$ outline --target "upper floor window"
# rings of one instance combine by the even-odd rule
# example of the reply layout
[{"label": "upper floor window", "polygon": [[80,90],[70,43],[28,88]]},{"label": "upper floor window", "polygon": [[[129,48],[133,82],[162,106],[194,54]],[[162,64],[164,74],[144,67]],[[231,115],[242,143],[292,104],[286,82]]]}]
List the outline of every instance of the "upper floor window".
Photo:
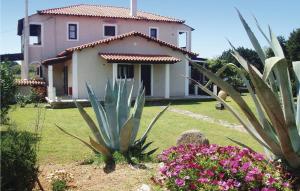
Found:
[{"label": "upper floor window", "polygon": [[42,45],[42,25],[40,24],[30,24],[30,30],[29,45]]},{"label": "upper floor window", "polygon": [[116,36],[117,32],[117,26],[115,25],[104,25],[104,37],[107,37]]},{"label": "upper floor window", "polygon": [[150,35],[149,33],[150,37],[157,38],[158,38],[158,28],[151,27],[149,30]]},{"label": "upper floor window", "polygon": [[68,26],[68,40],[78,40],[78,24],[74,23],[69,23]]},{"label": "upper floor window", "polygon": [[122,64],[118,64],[118,69],[117,67],[118,72],[117,77],[118,75],[118,79],[125,79],[125,78],[129,79],[133,79],[134,77],[134,65]]},{"label": "upper floor window", "polygon": [[187,48],[187,44],[188,40],[187,39],[187,32],[185,31],[180,31],[178,34],[178,47],[186,49]]}]

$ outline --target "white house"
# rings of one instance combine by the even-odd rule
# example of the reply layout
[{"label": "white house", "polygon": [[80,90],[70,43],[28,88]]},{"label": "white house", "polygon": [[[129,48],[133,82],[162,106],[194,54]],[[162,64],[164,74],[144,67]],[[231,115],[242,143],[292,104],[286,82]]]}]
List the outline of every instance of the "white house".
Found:
[{"label": "white house", "polygon": [[[161,16],[156,14],[137,11],[136,6],[136,0],[131,0],[131,8],[81,4],[39,11],[35,14],[29,16],[30,33],[29,44],[29,64],[37,64],[38,68],[38,74],[48,83],[48,101],[55,101],[66,98],[87,99],[87,92],[84,84],[89,81],[99,98],[103,98],[107,80],[121,79],[126,76],[133,83],[136,90],[143,81],[147,96],[158,98],[183,97],[189,95],[189,81],[180,75],[189,75],[189,63],[187,58],[198,56],[191,51],[191,34],[194,29],[184,23],[185,21],[169,17]],[[19,20],[18,33],[24,39],[23,20]]]}]

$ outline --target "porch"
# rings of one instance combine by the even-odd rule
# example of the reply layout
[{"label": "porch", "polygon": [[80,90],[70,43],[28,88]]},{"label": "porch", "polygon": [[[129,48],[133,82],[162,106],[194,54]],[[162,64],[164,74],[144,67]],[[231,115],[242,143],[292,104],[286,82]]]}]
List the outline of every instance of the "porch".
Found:
[{"label": "porch", "polygon": [[56,102],[70,102],[67,100],[80,99],[87,100],[88,96],[86,92],[85,83],[86,82],[90,83],[99,99],[100,100],[104,97],[106,84],[107,80],[113,82],[122,80],[127,78],[129,82],[127,83],[133,83],[135,93],[138,89],[142,84],[145,88],[146,96],[154,100],[163,98],[168,99],[171,97],[176,98],[181,97],[185,97],[189,95],[189,84],[188,80],[183,78],[180,74],[188,75],[188,65],[187,61],[179,59],[175,57],[166,55],[152,55],[130,54],[100,53],[98,59],[90,62],[90,65],[84,64],[77,58],[77,52],[74,52],[72,57],[67,60],[64,58],[63,62],[56,62],[48,65],[48,95],[47,99],[49,103]]},{"label": "porch", "polygon": [[[172,102],[177,101],[207,101],[212,100],[214,99],[210,96],[204,95],[190,95],[188,96],[172,96],[168,98],[160,97],[156,97],[146,96],[146,104],[160,104]],[[72,108],[76,107],[74,103],[74,99],[70,96],[61,96],[63,97],[58,97],[54,100],[50,100],[47,96],[46,99],[48,103],[49,103],[51,108],[55,109],[68,108]],[[90,105],[90,103],[88,99],[77,99],[75,100],[81,104],[81,105],[85,107],[89,107]],[[98,101],[102,101],[104,100],[100,100]],[[133,101],[134,103],[134,98]]]}]

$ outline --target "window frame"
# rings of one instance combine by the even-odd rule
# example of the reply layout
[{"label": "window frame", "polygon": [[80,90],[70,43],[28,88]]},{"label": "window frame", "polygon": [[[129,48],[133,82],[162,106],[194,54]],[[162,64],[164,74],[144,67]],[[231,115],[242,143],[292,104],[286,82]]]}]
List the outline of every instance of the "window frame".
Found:
[{"label": "window frame", "polygon": [[[79,23],[77,22],[67,22],[66,28],[68,29],[66,31],[67,41],[79,41]],[[69,33],[70,35],[69,26],[71,25],[76,25],[76,39],[70,39]]]},{"label": "window frame", "polygon": [[[30,22],[29,25],[29,39],[28,43],[29,47],[43,47],[44,41],[44,27],[43,23],[39,22]],[[41,44],[35,44],[37,45],[33,44],[30,44],[30,25],[40,25],[41,27]]]},{"label": "window frame", "polygon": [[119,68],[120,66],[125,67],[123,66],[128,66],[132,67],[132,71],[133,69],[132,73],[132,77],[128,78],[130,77],[126,76],[127,81],[128,80],[133,80],[135,77],[135,69],[133,64],[122,63],[118,63],[117,66],[117,70],[116,79],[119,80],[123,80],[126,78],[124,77],[125,78],[120,78],[119,75]]},{"label": "window frame", "polygon": [[[109,37],[113,37],[118,35],[118,28],[117,24],[103,24],[103,37],[108,38]],[[111,27],[115,27],[115,35],[113,36],[106,36],[105,33],[105,28],[106,26]]]},{"label": "window frame", "polygon": [[186,33],[186,47],[185,47],[188,51],[189,49],[189,45],[190,47],[189,42],[189,31],[185,30],[178,30],[177,35],[177,47],[182,48],[184,47],[180,47],[180,33]]},{"label": "window frame", "polygon": [[151,31],[152,29],[156,29],[156,37],[152,37],[155,38],[158,39],[159,37],[159,28],[157,27],[151,27],[150,25],[149,30],[149,35],[151,38]]}]

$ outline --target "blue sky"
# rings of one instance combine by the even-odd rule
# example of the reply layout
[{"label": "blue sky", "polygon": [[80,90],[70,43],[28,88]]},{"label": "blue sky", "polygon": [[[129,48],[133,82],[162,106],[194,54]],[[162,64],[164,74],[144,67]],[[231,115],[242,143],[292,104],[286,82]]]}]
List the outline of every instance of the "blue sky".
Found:
[{"label": "blue sky", "polygon": [[[266,29],[269,23],[275,33],[287,37],[292,30],[300,27],[300,0],[138,0],[138,9],[145,11],[151,12],[166,16],[170,16],[186,20],[186,23],[196,29],[193,33],[192,39],[192,47],[193,51],[199,53],[201,57],[206,57],[210,58],[220,54],[225,50],[229,48],[228,44],[224,38],[230,39],[235,46],[251,47],[250,43],[233,7],[239,8],[242,13],[257,34],[263,45],[266,45],[256,29],[252,15],[255,15],[260,22],[263,28]],[[20,38],[16,35],[17,31],[17,20],[23,17],[24,13],[24,0],[0,0],[1,21],[0,26],[0,53],[14,53],[20,51]],[[82,3],[91,4],[113,5],[118,6],[129,7],[130,0],[37,0],[29,0],[30,6],[29,14],[32,14],[39,10]]]}]

